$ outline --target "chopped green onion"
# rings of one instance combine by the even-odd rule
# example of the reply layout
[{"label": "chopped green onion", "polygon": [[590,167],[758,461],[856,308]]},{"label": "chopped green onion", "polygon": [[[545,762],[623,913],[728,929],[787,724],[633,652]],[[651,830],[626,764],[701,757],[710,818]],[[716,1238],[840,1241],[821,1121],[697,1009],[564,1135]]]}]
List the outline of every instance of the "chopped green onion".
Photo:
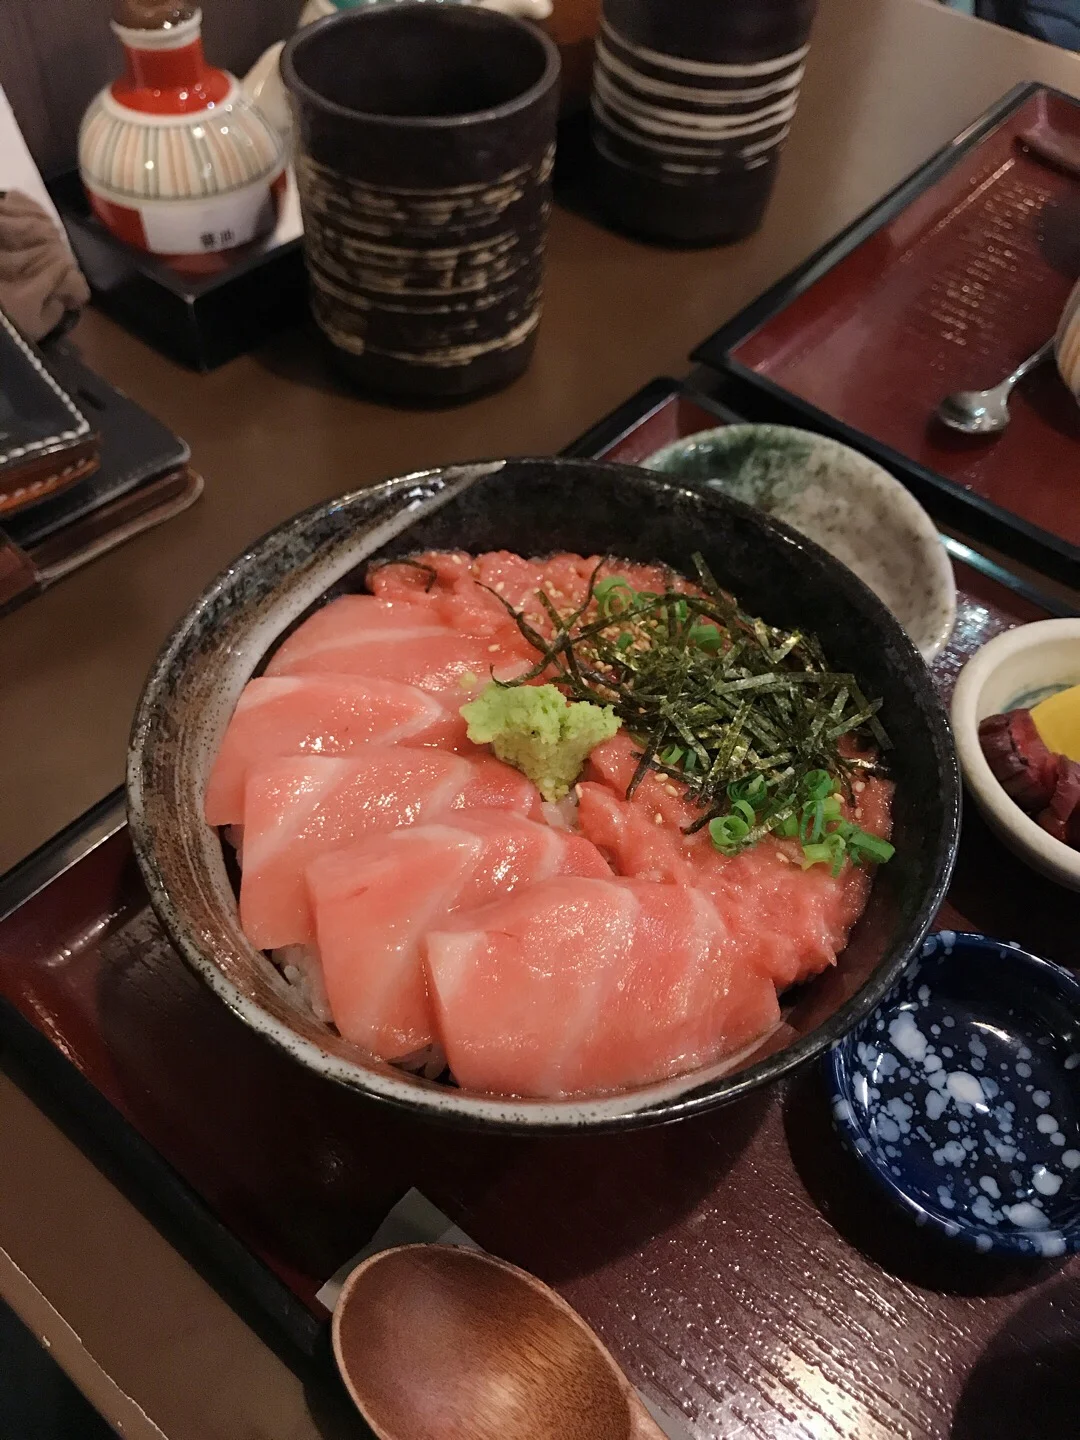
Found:
[{"label": "chopped green onion", "polygon": [[735,800],[732,805],[732,813],[736,813],[741,816],[751,828],[756,823],[757,817],[753,808],[745,800]]},{"label": "chopped green onion", "polygon": [[821,841],[824,834],[824,800],[807,801],[802,809],[799,828],[799,837],[803,844],[815,844]]},{"label": "chopped green onion", "polygon": [[687,638],[693,644],[706,651],[715,651],[720,648],[723,638],[721,632],[715,626],[706,624],[696,624],[689,630]]},{"label": "chopped green onion", "polygon": [[832,832],[822,842],[804,846],[802,868],[806,870],[819,863],[828,865],[833,876],[839,875],[845,856],[845,840],[838,832]]},{"label": "chopped green onion", "polygon": [[[602,615],[613,615],[623,613],[633,605],[637,598],[636,593],[626,580],[618,576],[610,576],[598,581],[593,588],[593,594]],[[618,599],[618,608],[614,605]]]},{"label": "chopped green onion", "polygon": [[854,864],[862,864],[868,861],[875,863],[884,863],[891,859],[895,852],[895,847],[887,841],[864,830],[856,825],[846,822],[840,828],[848,851]]},{"label": "chopped green onion", "polygon": [[801,791],[809,800],[824,800],[835,788],[835,784],[828,772],[822,769],[815,769],[807,772],[801,783]]},{"label": "chopped green onion", "polygon": [[733,855],[737,853],[750,832],[750,826],[739,816],[730,814],[712,819],[708,828],[714,846],[724,854]]},{"label": "chopped green onion", "polygon": [[677,746],[672,746],[661,753],[660,758],[661,762],[670,767],[676,766],[682,758],[683,754],[683,750]]},{"label": "chopped green onion", "polygon": [[733,802],[743,800],[754,806],[759,806],[764,802],[767,796],[767,786],[763,775],[759,772],[732,782],[727,787],[728,798]]}]

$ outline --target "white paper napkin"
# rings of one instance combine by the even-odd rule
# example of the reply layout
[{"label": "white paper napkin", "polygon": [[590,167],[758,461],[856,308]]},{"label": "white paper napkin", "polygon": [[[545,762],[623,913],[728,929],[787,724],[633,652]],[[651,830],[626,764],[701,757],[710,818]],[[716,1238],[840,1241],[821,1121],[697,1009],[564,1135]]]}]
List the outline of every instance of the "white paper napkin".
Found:
[{"label": "white paper napkin", "polygon": [[10,104],[1,86],[0,89],[0,191],[18,190],[39,204],[51,218],[59,234],[67,241],[66,232],[22,134]]},{"label": "white paper napkin", "polygon": [[51,217],[59,233],[67,239],[62,224],[40,174],[33,160],[4,91],[0,87],[0,190],[17,189],[41,205]]},{"label": "white paper napkin", "polygon": [[[361,1261],[377,1253],[396,1246],[420,1243],[453,1245],[478,1250],[482,1248],[418,1191],[414,1187],[393,1207],[365,1247],[339,1268],[318,1292],[317,1299],[331,1311],[336,1305],[345,1279]],[[661,1408],[639,1390],[638,1395],[653,1418],[670,1440],[694,1440],[681,1416]]]}]

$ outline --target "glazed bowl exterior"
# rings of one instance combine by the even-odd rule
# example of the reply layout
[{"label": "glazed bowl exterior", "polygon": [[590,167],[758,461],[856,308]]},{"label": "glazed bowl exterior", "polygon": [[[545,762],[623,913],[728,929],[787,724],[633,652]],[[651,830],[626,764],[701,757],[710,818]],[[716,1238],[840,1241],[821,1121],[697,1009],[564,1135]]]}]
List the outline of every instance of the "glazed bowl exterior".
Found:
[{"label": "glazed bowl exterior", "polygon": [[[959,822],[959,783],[949,726],[925,664],[893,616],[851,572],[798,533],[723,495],[687,491],[639,469],[583,461],[537,459],[482,462],[408,475],[311,508],[254,543],[209,587],[173,633],[153,667],[136,713],[127,772],[131,837],[155,911],[180,952],[238,1017],[318,1073],[372,1097],[438,1120],[504,1130],[614,1129],[678,1119],[735,1099],[793,1070],[836,1040],[878,1003],[921,941],[943,897],[951,873]],[[219,834],[203,821],[203,789],[221,737],[242,688],[287,633],[316,608],[338,594],[361,589],[368,561],[432,549],[602,552],[686,568],[697,550],[750,610],[781,626],[814,629],[836,666],[854,671],[867,693],[883,697],[882,716],[896,738],[889,764],[897,785],[894,813],[895,857],[876,877],[869,903],[836,967],[785,999],[783,1026],[753,1049],[709,1068],[608,1096],[546,1101],[470,1093],[413,1076],[370,1056],[318,1020],[266,956],[244,938]]]}]

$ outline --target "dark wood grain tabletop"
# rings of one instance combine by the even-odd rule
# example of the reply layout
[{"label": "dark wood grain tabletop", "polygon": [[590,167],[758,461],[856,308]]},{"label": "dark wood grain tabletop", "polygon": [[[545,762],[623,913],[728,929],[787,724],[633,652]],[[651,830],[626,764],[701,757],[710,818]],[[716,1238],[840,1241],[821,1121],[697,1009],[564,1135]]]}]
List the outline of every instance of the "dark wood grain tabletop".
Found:
[{"label": "dark wood grain tabletop", "polygon": [[[508,391],[455,410],[402,413],[344,390],[303,328],[205,377],[179,369],[91,310],[73,334],[84,360],[187,438],[208,485],[199,504],[0,620],[0,871],[19,859],[121,782],[129,719],[146,670],[168,631],[208,580],[248,541],[308,503],[391,474],[462,458],[557,451],[657,373],[685,374],[690,348],[856,216],[1018,81],[1038,79],[1080,96],[1080,60],[925,0],[822,0],[803,98],[764,231],[729,251],[666,252],[612,236],[570,210],[556,209],[550,244],[545,321],[532,370]],[[435,1200],[486,1244],[553,1280],[599,1327],[645,1386],[693,1413],[696,1435],[767,1440],[1060,1440],[1060,1423],[1062,1366],[1080,1326],[1080,1285],[1074,1272],[1001,1273],[901,1239],[828,1139],[814,1071],[791,1087],[688,1126],[595,1142],[584,1194],[573,1144],[548,1141],[486,1170],[420,1167]],[[204,1278],[180,1235],[162,1233],[24,1090],[12,1065],[0,1077],[0,1290],[124,1435],[185,1440],[299,1440],[363,1433],[344,1407]],[[987,1291],[1005,1297],[988,1329],[980,1302]],[[1004,893],[995,898],[1005,924],[1021,901]],[[525,1207],[546,1222],[512,1228]],[[374,1141],[365,1163],[382,1163]]]}]

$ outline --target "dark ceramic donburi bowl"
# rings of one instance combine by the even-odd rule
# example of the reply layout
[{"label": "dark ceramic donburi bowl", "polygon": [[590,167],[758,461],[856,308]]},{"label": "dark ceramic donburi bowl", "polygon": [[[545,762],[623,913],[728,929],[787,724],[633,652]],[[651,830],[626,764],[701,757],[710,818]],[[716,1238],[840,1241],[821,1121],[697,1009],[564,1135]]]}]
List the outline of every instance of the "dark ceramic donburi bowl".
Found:
[{"label": "dark ceramic donburi bowl", "polygon": [[[506,1129],[618,1128],[681,1118],[744,1095],[817,1055],[875,1007],[915,951],[942,899],[951,869],[960,815],[957,769],[946,717],[923,662],[896,620],[864,584],[810,540],[727,497],[686,491],[640,469],[569,460],[513,460],[452,467],[397,479],[306,511],[257,542],[214,582],[171,636],[150,675],[134,721],[128,776],[130,831],[153,905],[181,954],[244,1021],[321,1074],[375,1097],[437,1118]],[[663,561],[685,570],[694,550],[701,550],[720,581],[734,590],[748,609],[783,627],[804,626],[816,631],[834,664],[854,672],[867,692],[884,698],[883,717],[893,736],[895,857],[876,877],[869,903],[836,967],[792,995],[783,1026],[749,1054],[690,1074],[607,1097],[546,1102],[467,1093],[418,1078],[372,1058],[315,1018],[275,968],[243,935],[219,837],[202,819],[204,785],[225,726],[245,682],[296,622],[333,595],[361,587],[367,561],[428,548],[508,549],[528,555],[563,549]]]}]

